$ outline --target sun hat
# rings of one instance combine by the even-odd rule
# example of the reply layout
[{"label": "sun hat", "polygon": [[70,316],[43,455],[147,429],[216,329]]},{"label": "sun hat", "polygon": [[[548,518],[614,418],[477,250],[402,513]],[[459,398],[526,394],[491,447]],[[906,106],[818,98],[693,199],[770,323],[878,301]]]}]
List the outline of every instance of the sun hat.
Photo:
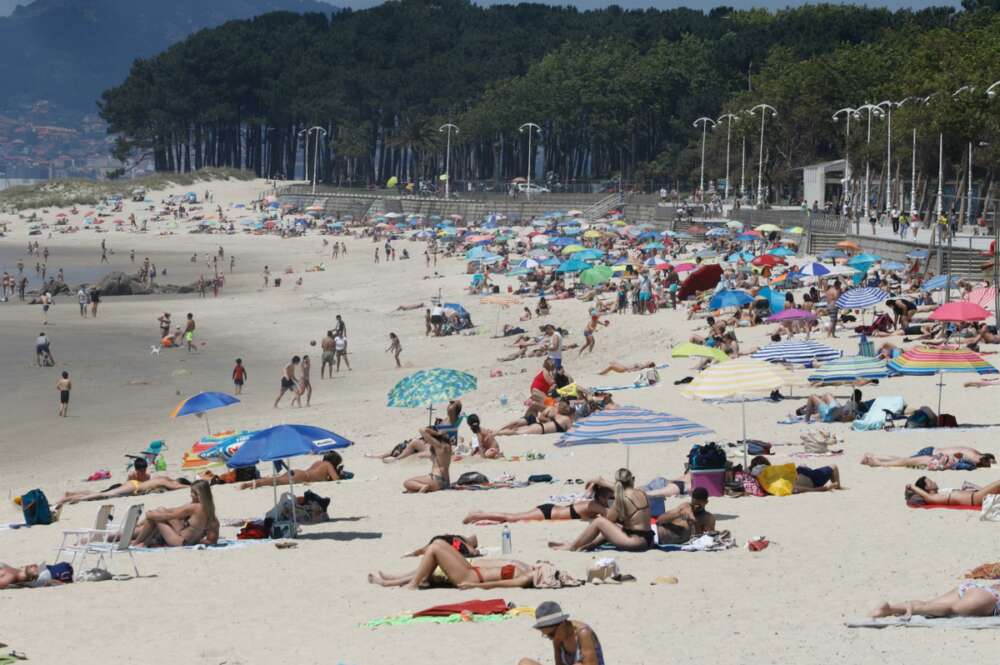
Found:
[{"label": "sun hat", "polygon": [[569,615],[563,612],[559,604],[552,601],[546,601],[539,604],[535,611],[536,621],[532,628],[539,629],[558,625],[570,619]]}]

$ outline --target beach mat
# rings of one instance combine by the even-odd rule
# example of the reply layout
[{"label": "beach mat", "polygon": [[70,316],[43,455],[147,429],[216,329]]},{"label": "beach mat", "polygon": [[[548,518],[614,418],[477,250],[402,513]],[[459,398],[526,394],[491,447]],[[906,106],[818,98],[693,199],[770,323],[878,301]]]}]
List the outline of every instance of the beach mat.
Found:
[{"label": "beach mat", "polygon": [[465,614],[457,613],[444,616],[415,616],[409,613],[379,618],[360,624],[364,627],[372,629],[384,626],[392,626],[424,623],[433,624],[442,624],[476,622],[499,622],[522,616],[534,618],[534,607],[515,607],[502,614]]},{"label": "beach mat", "polygon": [[994,629],[1000,628],[1000,617],[993,616],[989,617],[958,617],[932,618],[919,615],[914,615],[908,620],[898,617],[891,617],[875,619],[867,619],[855,622],[846,622],[846,628],[874,628],[879,629],[891,627],[944,628],[953,629],[969,629],[973,630]]},{"label": "beach mat", "polygon": [[270,539],[255,539],[247,540],[221,539],[214,545],[201,544],[189,546],[167,547],[148,547],[132,548],[131,551],[139,553],[162,552],[185,550],[213,550],[241,549],[251,544],[257,543],[274,542]]},{"label": "beach mat", "polygon": [[[657,550],[663,552],[675,552],[684,551],[681,545],[668,545],[652,544],[647,551],[652,551]],[[604,543],[595,549],[601,551],[611,551],[632,552],[632,550],[622,550],[610,543]]]},{"label": "beach mat", "polygon": [[452,485],[450,489],[453,490],[458,490],[479,491],[500,489],[519,488],[529,487],[529,482],[513,482],[503,483],[495,482],[493,483],[474,484],[464,485]]},{"label": "beach mat", "polygon": [[923,510],[934,509],[961,510],[967,511],[971,510],[979,512],[983,508],[979,505],[929,504],[913,504],[907,503],[907,507],[914,509],[925,509]]}]

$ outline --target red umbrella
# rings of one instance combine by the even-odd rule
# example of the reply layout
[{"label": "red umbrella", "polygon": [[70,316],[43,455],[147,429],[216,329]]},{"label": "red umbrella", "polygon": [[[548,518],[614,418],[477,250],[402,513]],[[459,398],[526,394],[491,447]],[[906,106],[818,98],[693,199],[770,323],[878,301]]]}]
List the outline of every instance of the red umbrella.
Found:
[{"label": "red umbrella", "polygon": [[972,302],[960,301],[954,301],[942,305],[935,310],[930,316],[930,320],[939,321],[956,322],[983,321],[991,315],[981,306]]},{"label": "red umbrella", "polygon": [[658,263],[653,266],[653,270],[662,271],[666,271],[672,268],[671,264],[667,263]]},{"label": "red umbrella", "polygon": [[708,290],[713,288],[718,284],[721,279],[723,272],[721,265],[717,264],[708,264],[700,267],[689,275],[682,284],[677,294],[678,299],[683,301],[688,297],[702,291]]},{"label": "red umbrella", "polygon": [[775,255],[766,254],[757,257],[752,260],[752,265],[759,267],[767,266],[770,267],[781,264],[785,264],[786,262],[783,258]]},{"label": "red umbrella", "polygon": [[688,233],[692,235],[703,235],[707,232],[706,228],[698,225],[691,225],[687,230]]}]

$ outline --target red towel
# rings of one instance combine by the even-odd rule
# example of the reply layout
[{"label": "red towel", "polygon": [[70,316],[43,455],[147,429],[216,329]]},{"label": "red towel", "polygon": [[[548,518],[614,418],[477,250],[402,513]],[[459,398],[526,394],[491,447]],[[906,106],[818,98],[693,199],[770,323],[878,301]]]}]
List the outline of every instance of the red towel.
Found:
[{"label": "red towel", "polygon": [[493,599],[489,600],[472,600],[459,603],[439,605],[414,613],[413,617],[428,616],[448,616],[465,612],[472,614],[486,615],[495,614],[504,614],[508,609],[507,602],[502,599]]}]

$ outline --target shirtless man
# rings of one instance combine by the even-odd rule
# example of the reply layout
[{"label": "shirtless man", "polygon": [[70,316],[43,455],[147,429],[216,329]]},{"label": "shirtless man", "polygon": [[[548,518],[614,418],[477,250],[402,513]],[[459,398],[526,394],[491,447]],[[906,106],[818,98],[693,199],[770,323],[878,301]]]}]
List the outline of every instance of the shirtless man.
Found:
[{"label": "shirtless man", "polygon": [[329,367],[329,377],[332,378],[334,366],[335,352],[335,343],[332,329],[328,330],[321,343],[322,354],[321,375],[321,379],[326,378],[325,374]]},{"label": "shirtless man", "polygon": [[473,433],[476,437],[473,447],[472,456],[481,455],[487,459],[495,459],[503,456],[493,431],[482,427],[478,415],[474,414],[470,414],[467,419],[468,424]]},{"label": "shirtless man", "polygon": [[696,344],[704,344],[710,338],[721,336],[725,333],[726,326],[724,321],[719,320],[717,321],[713,316],[709,316],[706,320],[709,329],[707,334],[704,336],[694,334],[689,337],[689,342]]},{"label": "shirtless man", "polygon": [[656,525],[657,542],[662,545],[671,544],[682,544],[708,531],[714,531],[716,520],[713,514],[707,511],[706,507],[709,499],[707,490],[700,487],[691,491],[691,501],[679,505],[665,512],[657,518]]},{"label": "shirtless man", "polygon": [[643,363],[638,363],[631,365],[625,365],[616,361],[612,361],[606,368],[598,373],[601,375],[605,375],[611,372],[622,373],[629,373],[651,368],[655,368],[655,362],[651,361]]},{"label": "shirtless man", "polygon": [[450,481],[449,470],[451,461],[453,440],[445,433],[431,427],[421,429],[421,436],[430,447],[432,467],[429,475],[410,478],[404,482],[404,488],[406,492],[417,493],[426,493],[443,490],[450,489]]},{"label": "shirtless man", "polygon": [[836,280],[825,290],[825,296],[827,303],[827,309],[829,317],[830,325],[828,332],[828,337],[835,338],[835,334],[836,330],[838,309],[836,305],[837,300],[840,298],[841,294],[840,284],[838,280]]},{"label": "shirtless man", "polygon": [[184,334],[184,339],[186,343],[187,352],[195,351],[196,349],[193,342],[195,329],[196,329],[196,324],[192,313],[188,313]]},{"label": "shirtless man", "polygon": [[291,470],[287,473],[281,474],[276,476],[262,477],[256,480],[242,483],[238,488],[242,490],[254,489],[276,485],[289,485],[289,473],[291,473],[291,480],[295,483],[321,482],[342,480],[341,475],[343,468],[342,457],[336,452],[330,452],[324,455],[322,459],[315,462],[306,470]]},{"label": "shirtless man", "polygon": [[301,360],[298,355],[292,357],[290,363],[286,365],[282,372],[281,381],[281,386],[279,394],[274,403],[274,408],[277,408],[280,401],[286,392],[292,391],[294,394],[296,383],[295,371]]},{"label": "shirtless man", "polygon": [[567,400],[561,400],[554,405],[546,408],[535,416],[529,413],[522,418],[509,423],[495,433],[498,436],[529,435],[561,433],[567,432],[573,423],[574,410]]},{"label": "shirtless man", "polygon": [[56,388],[60,395],[60,402],[59,417],[67,417],[70,394],[72,387],[68,371],[63,371],[60,378],[57,382]]},{"label": "shirtless man", "polygon": [[306,396],[306,407],[310,406],[311,401],[312,389],[310,378],[311,366],[311,362],[308,355],[304,355],[300,363],[299,368],[300,373],[298,381],[298,387],[292,400],[291,404],[301,406],[301,399],[304,393]]}]

